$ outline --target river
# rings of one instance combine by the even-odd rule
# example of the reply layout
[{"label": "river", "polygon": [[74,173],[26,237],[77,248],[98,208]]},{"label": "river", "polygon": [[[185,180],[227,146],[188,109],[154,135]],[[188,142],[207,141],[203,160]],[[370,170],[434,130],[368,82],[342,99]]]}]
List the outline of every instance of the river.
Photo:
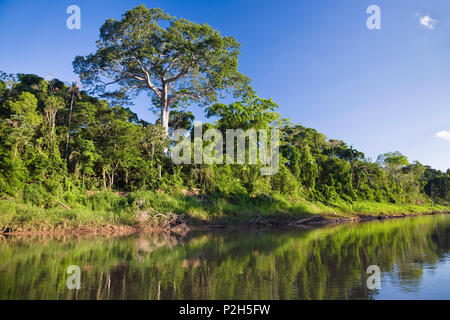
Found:
[{"label": "river", "polygon": [[[450,299],[450,215],[437,215],[330,226],[316,229],[235,230],[191,232],[186,237],[164,236],[130,236],[122,238],[51,238],[45,237],[23,238],[14,236],[0,238],[0,300],[27,299],[252,299]],[[378,266],[380,271],[380,287],[368,289],[367,280],[372,274],[367,272],[367,268],[372,265]],[[66,284],[74,279],[67,268],[72,265],[79,267],[80,289],[69,289]]]}]

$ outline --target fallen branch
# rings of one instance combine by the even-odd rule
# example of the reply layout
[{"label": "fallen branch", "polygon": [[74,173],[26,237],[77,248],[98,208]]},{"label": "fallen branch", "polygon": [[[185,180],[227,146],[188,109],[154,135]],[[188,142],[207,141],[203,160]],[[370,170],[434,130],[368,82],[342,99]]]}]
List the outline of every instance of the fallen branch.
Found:
[{"label": "fallen branch", "polygon": [[67,207],[67,206],[60,202],[57,203],[62,207],[67,210],[71,210],[71,208]]},{"label": "fallen branch", "polygon": [[312,222],[320,221],[323,220],[323,217],[319,216],[316,215],[316,216],[295,221],[289,224],[292,225],[300,225]]},{"label": "fallen branch", "polygon": [[6,200],[10,202],[13,202],[13,198],[5,196],[6,195],[1,195],[1,198]]}]

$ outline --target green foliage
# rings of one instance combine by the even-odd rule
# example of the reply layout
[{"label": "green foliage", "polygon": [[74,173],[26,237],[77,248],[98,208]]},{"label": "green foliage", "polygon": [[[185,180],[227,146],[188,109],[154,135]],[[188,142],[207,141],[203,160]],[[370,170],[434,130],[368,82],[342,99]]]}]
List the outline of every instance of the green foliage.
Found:
[{"label": "green foliage", "polygon": [[23,191],[23,199],[25,203],[28,203],[38,207],[41,207],[46,203],[45,198],[46,190],[40,185],[36,184],[32,184],[30,185],[26,185]]},{"label": "green foliage", "polygon": [[[411,163],[399,151],[379,155],[377,163],[367,159],[364,154],[340,140],[329,139],[314,129],[290,123],[277,112],[278,105],[271,100],[258,97],[248,85],[249,79],[237,71],[240,44],[232,37],[224,37],[210,26],[172,17],[158,9],[148,9],[142,5],[127,12],[120,21],[108,20],[101,29],[97,52],[86,57],[76,57],[74,66],[82,81],[97,97],[80,90],[76,84],[67,85],[56,79],[47,81],[36,75],[20,74],[16,76],[0,73],[0,196],[13,197],[29,206],[52,208],[64,200],[73,206],[96,211],[104,210],[122,214],[121,208],[128,208],[126,201],[105,191],[135,192],[144,191],[164,193],[164,197],[193,192],[200,198],[211,199],[213,203],[197,205],[195,200],[183,201],[188,206],[151,202],[162,208],[172,208],[179,214],[185,209],[205,219],[226,214],[234,215],[238,212],[246,217],[262,212],[267,214],[286,213],[360,211],[364,206],[355,209],[354,204],[377,203],[381,206],[422,205],[427,208],[434,203],[450,204],[450,170],[444,173],[416,162]],[[280,170],[272,177],[260,175],[261,163],[240,165],[214,164],[175,165],[167,155],[172,144],[166,135],[181,127],[194,137],[193,114],[185,108],[188,102],[206,103],[206,116],[216,122],[204,124],[203,129],[216,128],[225,135],[227,129],[280,129]],[[152,96],[152,101],[161,108],[162,118],[153,124],[140,120],[129,108],[97,98],[105,93],[107,81],[119,88],[119,92],[109,92],[111,96],[123,98],[144,90]],[[220,91],[231,89],[240,100],[227,104],[217,103]],[[87,200],[85,191],[103,191]],[[261,199],[268,201],[265,208]],[[250,155],[246,147],[246,159]]]},{"label": "green foliage", "polygon": [[219,129],[224,131],[228,129],[240,129],[244,130],[251,129],[267,129],[269,126],[281,117],[275,110],[279,107],[270,99],[262,99],[256,96],[251,96],[241,101],[235,102],[229,105],[218,103],[206,109],[206,116],[209,118],[214,117],[218,117],[219,119],[216,124]]},{"label": "green foliage", "polygon": [[[414,204],[411,210],[425,211],[434,201],[447,205],[449,201],[449,175],[414,162],[410,164],[399,152],[381,155],[378,162],[372,163],[360,152],[337,140],[328,140],[316,130],[280,121],[280,115],[275,111],[278,106],[271,101],[252,96],[229,105],[216,104],[207,109],[207,116],[217,118],[216,124],[206,124],[203,128],[233,129],[270,128],[277,126],[281,129],[280,169],[273,177],[260,176],[260,164],[231,165],[225,164],[175,166],[163,153],[169,144],[160,125],[141,121],[128,108],[110,105],[107,101],[94,98],[82,91],[72,106],[72,87],[63,86],[58,89],[59,81],[44,81],[35,76],[21,75],[18,82],[4,92],[5,97],[0,104],[1,109],[5,110],[0,125],[0,192],[6,196],[13,196],[26,205],[43,208],[58,207],[61,201],[76,209],[111,213],[133,224],[134,218],[131,213],[137,210],[133,196],[125,197],[113,194],[112,190],[127,192],[150,190],[144,197],[149,204],[162,211],[188,215],[195,221],[208,221],[212,219],[222,219],[235,222],[253,218],[261,213],[266,218],[286,214],[285,218],[314,213],[379,212],[396,213],[409,210],[407,205]],[[172,114],[172,129],[182,127],[193,132],[191,115],[182,110]],[[86,190],[104,190],[87,198]],[[197,196],[180,196],[193,191]],[[199,203],[197,197],[208,200]],[[25,216],[23,221],[34,222]]]},{"label": "green foliage", "polygon": [[[177,19],[159,9],[149,9],[142,5],[125,13],[120,21],[110,19],[102,26],[96,52],[85,57],[77,56],[73,63],[75,72],[79,74],[83,84],[98,92],[102,92],[109,97],[123,100],[142,91],[149,92],[161,113],[161,123],[167,134],[169,129],[169,109],[177,104],[190,102],[209,103],[217,100],[219,91],[232,90],[237,94],[251,90],[248,85],[249,79],[237,70],[240,45],[234,37],[221,37],[220,32],[205,24],[199,24],[183,19]],[[119,90],[109,91],[108,85],[119,85]]]}]

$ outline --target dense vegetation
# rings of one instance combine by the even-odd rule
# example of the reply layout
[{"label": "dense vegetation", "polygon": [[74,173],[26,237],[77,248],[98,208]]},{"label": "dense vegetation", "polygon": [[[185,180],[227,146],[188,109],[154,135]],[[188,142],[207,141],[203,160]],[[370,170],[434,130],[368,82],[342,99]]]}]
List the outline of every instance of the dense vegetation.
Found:
[{"label": "dense vegetation", "polygon": [[[154,207],[164,212],[171,211],[203,220],[225,216],[235,220],[262,215],[275,216],[282,213],[298,215],[316,212],[411,212],[439,210],[450,202],[450,169],[445,173],[416,162],[411,163],[399,152],[384,153],[374,163],[362,153],[342,141],[330,139],[313,129],[291,123],[276,112],[278,107],[272,100],[259,98],[249,86],[249,79],[236,71],[239,44],[232,38],[223,37],[210,27],[167,16],[160,11],[152,11],[141,6],[129,11],[121,22],[108,20],[102,28],[98,51],[93,56],[75,58],[74,65],[84,85],[83,92],[77,83],[66,84],[57,79],[47,80],[33,74],[0,75],[0,204],[13,214],[0,218],[0,227],[19,225],[42,214],[37,208],[52,208],[64,204],[78,210],[100,210],[107,221],[133,223],[131,215],[137,208]],[[194,115],[188,110],[189,102],[204,103],[206,115],[215,121],[203,125],[203,130],[214,128],[220,129],[279,128],[281,132],[280,169],[275,176],[261,176],[259,164],[251,165],[174,165],[169,155],[173,143],[167,137],[174,129],[183,128],[193,133]],[[151,93],[153,104],[162,116],[156,123],[149,123],[141,119],[123,104],[140,91]],[[170,27],[149,31],[133,21],[144,17],[151,23],[156,16],[170,22]],[[107,92],[103,75],[118,61],[124,61],[124,65],[108,73],[115,90]],[[234,94],[236,101],[228,105],[218,102],[219,93],[227,89]],[[147,71],[146,85],[142,84],[139,68],[143,63],[155,65],[156,72],[150,76],[147,66],[140,71]],[[77,220],[78,214],[65,214],[60,219]],[[30,213],[15,221],[14,214],[25,211]],[[155,62],[159,55],[168,58],[163,62]],[[114,33],[121,34],[119,44]],[[152,36],[140,38],[148,31]]]}]

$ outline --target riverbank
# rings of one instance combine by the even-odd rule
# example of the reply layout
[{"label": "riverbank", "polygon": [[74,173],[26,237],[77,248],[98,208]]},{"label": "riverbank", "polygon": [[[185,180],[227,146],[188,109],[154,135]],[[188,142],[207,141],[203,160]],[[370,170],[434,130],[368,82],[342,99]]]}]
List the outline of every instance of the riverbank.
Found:
[{"label": "riverbank", "polygon": [[393,204],[364,201],[336,201],[325,204],[311,201],[298,197],[287,198],[275,195],[270,196],[262,195],[255,197],[215,197],[183,192],[171,194],[147,191],[124,194],[108,192],[93,192],[64,203],[57,199],[44,206],[38,206],[14,199],[0,200],[0,233],[17,234],[72,234],[77,236],[86,234],[109,235],[126,235],[147,232],[171,232],[183,234],[192,229],[220,229],[232,226],[247,227],[265,227],[290,225],[300,226],[359,221],[381,218],[399,217],[450,212],[450,207],[432,203],[420,204]]}]

